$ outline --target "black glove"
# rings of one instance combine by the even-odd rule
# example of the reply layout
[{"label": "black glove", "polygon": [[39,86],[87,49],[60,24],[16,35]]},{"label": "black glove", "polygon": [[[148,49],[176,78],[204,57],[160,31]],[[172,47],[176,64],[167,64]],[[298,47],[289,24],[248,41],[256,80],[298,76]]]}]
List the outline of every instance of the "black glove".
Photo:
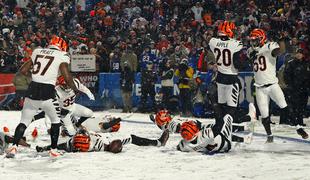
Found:
[{"label": "black glove", "polygon": [[254,61],[257,57],[257,55],[258,51],[254,50],[250,53],[249,57],[250,55],[250,60]]}]

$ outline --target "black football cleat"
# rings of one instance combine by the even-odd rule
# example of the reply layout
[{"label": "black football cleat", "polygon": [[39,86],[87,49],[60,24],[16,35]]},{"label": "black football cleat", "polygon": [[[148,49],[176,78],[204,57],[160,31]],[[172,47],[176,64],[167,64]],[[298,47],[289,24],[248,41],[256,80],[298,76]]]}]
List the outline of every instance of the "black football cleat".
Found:
[{"label": "black football cleat", "polygon": [[273,143],[274,139],[273,141],[274,137],[272,135],[268,135],[267,138],[266,143]]},{"label": "black football cleat", "polygon": [[305,132],[303,128],[300,128],[296,130],[298,135],[299,135],[304,139],[308,139],[309,136],[307,132]]}]

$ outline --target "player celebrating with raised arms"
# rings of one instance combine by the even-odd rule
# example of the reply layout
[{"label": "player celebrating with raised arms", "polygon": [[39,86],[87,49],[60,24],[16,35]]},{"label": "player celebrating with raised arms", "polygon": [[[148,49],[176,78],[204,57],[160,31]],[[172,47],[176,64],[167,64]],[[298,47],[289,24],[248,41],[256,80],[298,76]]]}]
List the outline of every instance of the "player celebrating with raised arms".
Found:
[{"label": "player celebrating with raised arms", "polygon": [[215,110],[217,113],[217,119],[222,119],[226,114],[230,114],[235,119],[236,107],[238,106],[239,96],[239,91],[241,87],[240,82],[238,78],[238,70],[241,66],[239,55],[241,50],[243,46],[241,42],[233,39],[234,35],[234,31],[236,28],[234,22],[223,21],[218,27],[218,38],[210,38],[209,45],[210,49],[214,55],[216,60],[216,65],[218,73],[216,78],[218,98],[218,105]]},{"label": "player celebrating with raised arms", "polygon": [[58,156],[57,146],[58,142],[60,125],[60,110],[59,103],[56,98],[56,93],[55,86],[59,71],[63,75],[66,82],[74,92],[78,90],[74,83],[68,67],[70,62],[70,58],[67,52],[67,44],[61,37],[53,36],[47,48],[36,48],[33,52],[30,60],[24,63],[20,70],[21,73],[32,77],[32,81],[29,86],[27,92],[24,104],[22,111],[21,120],[17,127],[16,127],[13,141],[13,145],[9,150],[5,157],[13,158],[17,152],[17,147],[18,143],[23,136],[27,127],[31,122],[33,117],[39,109],[42,109],[47,115],[51,121],[51,129],[50,133],[51,137],[51,149],[49,152],[51,156]]},{"label": "player celebrating with raised arms", "polygon": [[[264,30],[260,29],[254,29],[250,35],[251,48],[248,49],[248,56],[253,62],[254,76],[256,91],[256,96],[257,104],[261,114],[262,119],[262,123],[264,127],[267,134],[267,142],[273,142],[273,136],[271,131],[270,122],[269,107],[270,97],[281,109],[282,113],[285,113],[285,116],[288,116],[288,109],[286,101],[283,92],[278,83],[278,79],[276,75],[276,57],[285,51],[285,45],[284,41],[276,42],[268,42]],[[297,126],[297,133],[303,137],[301,138],[307,139],[308,135],[302,127]]]}]

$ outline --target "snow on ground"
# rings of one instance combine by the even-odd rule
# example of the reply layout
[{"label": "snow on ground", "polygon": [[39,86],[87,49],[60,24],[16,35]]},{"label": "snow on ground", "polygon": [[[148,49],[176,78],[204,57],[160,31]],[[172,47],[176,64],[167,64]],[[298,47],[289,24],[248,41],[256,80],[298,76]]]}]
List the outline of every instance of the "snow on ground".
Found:
[{"label": "snow on ground", "polygon": [[[274,135],[289,137],[293,139],[287,139],[275,138],[274,144],[265,144],[265,137],[261,136],[254,136],[252,144],[233,144],[231,152],[225,154],[205,155],[198,153],[184,153],[176,151],[176,146],[181,136],[177,134],[171,134],[166,147],[140,147],[133,145],[126,145],[123,149],[123,153],[115,154],[104,152],[82,153],[66,153],[62,157],[55,159],[49,158],[46,153],[36,153],[34,147],[37,145],[46,145],[50,143],[50,139],[46,132],[46,126],[44,120],[40,120],[30,125],[26,132],[27,138],[33,148],[19,148],[16,159],[5,159],[3,155],[0,156],[0,180],[45,180],[49,179],[80,180],[102,180],[111,179],[116,180],[120,179],[129,180],[153,180],[157,179],[182,180],[231,179],[284,179],[291,180],[310,179],[310,145],[309,141],[296,142],[295,139],[300,139],[296,133],[294,128],[286,126],[278,126],[273,127]],[[125,114],[114,112],[111,114],[122,117],[127,116],[126,121],[122,122],[121,128],[119,133],[113,133],[117,137],[125,137],[131,134],[149,138],[158,138],[162,132],[156,126],[150,123],[147,114],[133,114],[129,117]],[[20,119],[20,112],[9,111],[0,111],[0,128],[8,126],[12,134]],[[34,142],[30,134],[34,127],[37,127],[39,131],[39,136]],[[97,128],[97,122],[88,121],[86,124],[91,130]],[[255,132],[264,133],[262,126],[258,123],[255,128]],[[103,112],[96,112],[95,116],[99,117],[109,113],[107,110]],[[306,122],[310,126],[310,118]]]}]

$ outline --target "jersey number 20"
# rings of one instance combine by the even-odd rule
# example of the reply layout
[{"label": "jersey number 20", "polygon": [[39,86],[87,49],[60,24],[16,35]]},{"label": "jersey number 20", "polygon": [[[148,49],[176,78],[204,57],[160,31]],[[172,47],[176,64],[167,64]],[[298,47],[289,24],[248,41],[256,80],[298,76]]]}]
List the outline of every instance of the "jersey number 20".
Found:
[{"label": "jersey number 20", "polygon": [[221,53],[221,50],[217,48],[215,48],[214,51],[216,53],[216,57],[217,65],[220,66],[223,64],[225,66],[230,66],[231,64],[231,53],[229,49],[223,49]]},{"label": "jersey number 20", "polygon": [[44,66],[46,67],[42,67],[43,69],[41,73],[40,74],[41,76],[45,76],[44,75],[52,63],[54,59],[54,57],[52,56],[37,55],[35,58],[33,66],[32,74],[36,74],[40,72],[41,68],[41,62],[44,61],[48,60],[48,63]]}]

